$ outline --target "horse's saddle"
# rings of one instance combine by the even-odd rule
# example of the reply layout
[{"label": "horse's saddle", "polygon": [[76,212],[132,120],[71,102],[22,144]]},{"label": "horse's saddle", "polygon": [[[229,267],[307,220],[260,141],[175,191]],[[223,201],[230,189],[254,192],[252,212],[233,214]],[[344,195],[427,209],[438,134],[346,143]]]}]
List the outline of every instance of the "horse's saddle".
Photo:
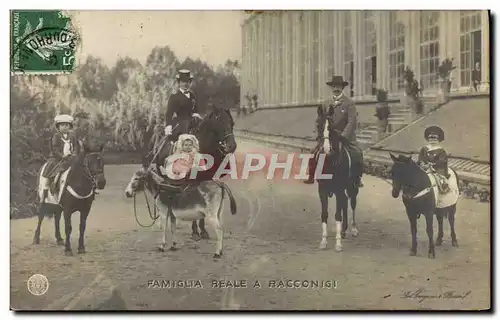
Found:
[{"label": "horse's saddle", "polygon": [[433,176],[436,182],[437,187],[440,194],[446,194],[450,192],[451,191],[448,180],[445,176],[435,170],[432,166],[428,165],[427,165],[422,166],[422,167],[426,173]]},{"label": "horse's saddle", "polygon": [[179,180],[171,179],[159,173],[156,168],[150,168],[150,172],[153,179],[157,185],[160,193],[168,193],[173,195],[190,191],[196,189],[201,182],[194,180],[183,179]]}]

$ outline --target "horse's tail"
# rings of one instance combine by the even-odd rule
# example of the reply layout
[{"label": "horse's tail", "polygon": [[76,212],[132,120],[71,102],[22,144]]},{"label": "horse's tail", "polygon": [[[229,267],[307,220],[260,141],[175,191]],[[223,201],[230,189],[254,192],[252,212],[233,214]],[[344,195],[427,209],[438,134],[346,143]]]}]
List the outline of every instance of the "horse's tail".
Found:
[{"label": "horse's tail", "polygon": [[[227,192],[229,197],[230,202],[230,206],[231,214],[234,215],[235,215],[237,211],[237,207],[235,199],[230,188],[224,182],[220,181],[215,181],[215,182],[222,190],[221,204],[219,207],[219,211],[221,210],[222,206],[222,202],[224,199],[224,192]],[[221,212],[218,212],[218,216],[220,213]]]}]

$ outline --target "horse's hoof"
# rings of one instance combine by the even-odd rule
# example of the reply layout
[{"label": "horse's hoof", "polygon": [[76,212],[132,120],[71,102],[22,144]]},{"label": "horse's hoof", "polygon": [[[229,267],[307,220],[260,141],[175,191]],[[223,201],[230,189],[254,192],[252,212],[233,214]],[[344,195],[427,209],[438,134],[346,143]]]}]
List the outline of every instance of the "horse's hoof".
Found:
[{"label": "horse's hoof", "polygon": [[159,246],[158,248],[157,246],[157,251],[160,252],[165,252],[165,248],[163,246]]},{"label": "horse's hoof", "polygon": [[335,251],[337,252],[341,252],[342,250],[343,249],[341,244],[336,244],[335,247]]},{"label": "horse's hoof", "polygon": [[215,253],[213,256],[214,259],[218,259],[222,258],[222,252],[220,253]]},{"label": "horse's hoof", "polygon": [[57,240],[56,243],[57,245],[61,246],[65,245],[64,240],[60,239],[62,240]]},{"label": "horse's hoof", "polygon": [[176,251],[179,249],[177,247],[173,246],[172,245],[169,249],[169,251]]},{"label": "horse's hoof", "polygon": [[417,252],[415,251],[410,250],[410,256],[416,256]]},{"label": "horse's hoof", "polygon": [[428,255],[429,260],[430,259],[434,259],[435,257],[435,252],[429,252]]},{"label": "horse's hoof", "polygon": [[457,240],[452,240],[452,246],[455,247],[459,247]]},{"label": "horse's hoof", "polygon": [[436,246],[441,246],[442,244],[442,238],[438,238],[437,240],[436,238],[435,245]]},{"label": "horse's hoof", "polygon": [[327,243],[326,241],[322,242],[324,241],[320,242],[319,249],[326,249],[327,247]]},{"label": "horse's hoof", "polygon": [[341,232],[341,238],[344,239],[346,238],[346,232]]},{"label": "horse's hoof", "polygon": [[85,248],[78,248],[78,252],[79,254],[83,254],[87,252],[86,251]]},{"label": "horse's hoof", "polygon": [[204,231],[202,231],[201,234],[201,239],[210,239],[208,232]]},{"label": "horse's hoof", "polygon": [[191,237],[192,240],[197,241],[201,240],[201,236],[198,234],[192,234]]},{"label": "horse's hoof", "polygon": [[357,237],[359,234],[359,233],[358,229],[354,227],[355,228],[352,228],[351,232],[353,237]]},{"label": "horse's hoof", "polygon": [[72,250],[65,250],[65,255],[68,256],[73,256],[73,254]]},{"label": "horse's hoof", "polygon": [[33,244],[36,245],[40,244],[40,239],[38,239],[34,238],[33,240]]}]

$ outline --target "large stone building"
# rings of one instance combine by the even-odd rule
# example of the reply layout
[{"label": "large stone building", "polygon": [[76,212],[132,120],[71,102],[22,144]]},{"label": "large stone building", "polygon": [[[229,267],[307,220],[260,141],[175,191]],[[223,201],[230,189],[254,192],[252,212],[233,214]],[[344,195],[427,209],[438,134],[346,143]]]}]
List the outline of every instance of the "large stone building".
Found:
[{"label": "large stone building", "polygon": [[457,69],[452,72],[452,91],[470,91],[472,84],[472,69],[477,61],[481,65],[481,91],[489,91],[489,13],[485,11],[276,11],[250,15],[242,25],[243,53],[241,83],[242,103],[246,94],[257,94],[260,107],[314,104],[328,96],[329,90],[325,83],[333,74],[341,75],[351,83],[345,92],[356,99],[371,100],[373,87],[386,89],[390,95],[400,95],[404,88],[403,72],[406,65],[411,68],[420,82],[425,94],[435,94],[439,87],[437,67],[445,58],[454,58]]}]

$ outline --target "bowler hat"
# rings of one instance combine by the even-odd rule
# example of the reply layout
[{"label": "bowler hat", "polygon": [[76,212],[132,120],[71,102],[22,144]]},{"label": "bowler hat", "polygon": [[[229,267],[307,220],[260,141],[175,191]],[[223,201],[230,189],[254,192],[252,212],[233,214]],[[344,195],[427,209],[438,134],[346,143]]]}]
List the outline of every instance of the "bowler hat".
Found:
[{"label": "bowler hat", "polygon": [[349,84],[346,80],[345,82],[342,76],[332,76],[332,80],[325,83],[327,84],[327,85],[332,87],[333,86],[340,85],[344,87],[348,85]]},{"label": "bowler hat", "polygon": [[432,135],[437,135],[439,141],[443,141],[444,139],[444,131],[438,126],[431,126],[427,128],[426,129],[424,132],[424,138],[427,140],[429,140],[429,136]]},{"label": "bowler hat", "polygon": [[179,81],[189,81],[193,79],[194,78],[190,71],[191,70],[183,69],[182,69],[177,72],[176,79]]}]

